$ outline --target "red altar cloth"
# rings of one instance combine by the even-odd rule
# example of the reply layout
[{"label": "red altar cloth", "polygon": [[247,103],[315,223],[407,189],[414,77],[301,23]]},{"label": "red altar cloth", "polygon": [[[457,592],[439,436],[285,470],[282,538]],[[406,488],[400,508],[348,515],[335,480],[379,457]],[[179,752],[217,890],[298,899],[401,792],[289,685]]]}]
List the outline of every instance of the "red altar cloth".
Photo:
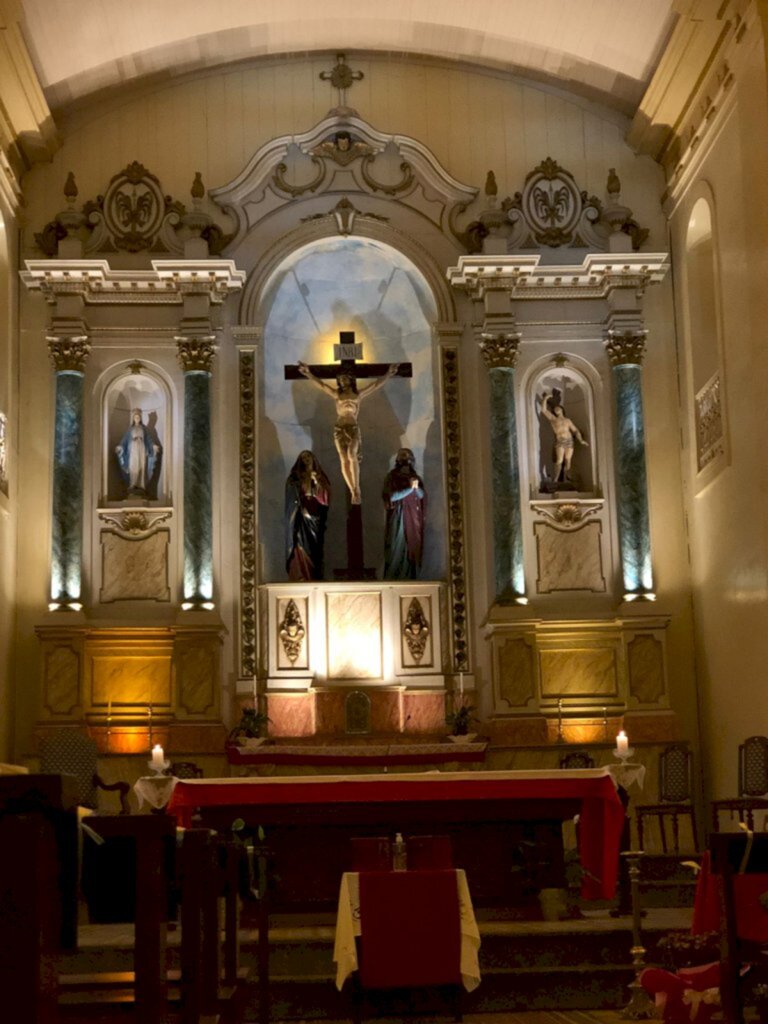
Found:
[{"label": "red altar cloth", "polygon": [[570,799],[580,802],[580,857],[583,870],[582,895],[586,899],[611,898],[615,892],[624,810],[608,768],[577,770],[527,771],[418,774],[405,775],[327,776],[270,778],[179,780],[168,807],[169,812],[177,815],[180,825],[189,826],[194,810],[211,806],[366,803],[429,803],[443,801],[525,801],[544,802]]},{"label": "red altar cloth", "polygon": [[[768,890],[768,873],[740,873],[733,876],[733,889],[738,935],[740,939],[761,943],[768,943],[768,914],[760,899]],[[694,935],[721,930],[720,894],[721,877],[711,871],[711,860],[709,851],[705,851],[697,883],[691,931]]]}]

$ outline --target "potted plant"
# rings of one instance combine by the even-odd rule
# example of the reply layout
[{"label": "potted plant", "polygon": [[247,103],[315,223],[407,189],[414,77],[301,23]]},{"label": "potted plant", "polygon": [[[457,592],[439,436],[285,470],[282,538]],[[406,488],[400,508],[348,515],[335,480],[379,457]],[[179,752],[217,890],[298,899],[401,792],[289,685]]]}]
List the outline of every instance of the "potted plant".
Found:
[{"label": "potted plant", "polygon": [[253,707],[243,707],[241,715],[241,721],[229,732],[228,743],[248,748],[258,746],[265,742],[267,738],[264,734],[267,724],[271,721],[266,713]]},{"label": "potted plant", "polygon": [[471,722],[477,722],[478,720],[473,714],[475,707],[472,705],[463,703],[446,715],[446,722],[453,728],[448,738],[453,742],[471,742],[475,739],[477,734],[469,731]]}]

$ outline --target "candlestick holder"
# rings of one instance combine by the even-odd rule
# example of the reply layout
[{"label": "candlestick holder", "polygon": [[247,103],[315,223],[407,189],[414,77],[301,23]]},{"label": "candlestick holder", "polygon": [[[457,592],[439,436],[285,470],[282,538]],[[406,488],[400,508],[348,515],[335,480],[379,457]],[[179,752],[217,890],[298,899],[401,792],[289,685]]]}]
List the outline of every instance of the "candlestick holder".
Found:
[{"label": "candlestick holder", "polygon": [[164,775],[170,766],[170,761],[166,759],[161,763],[151,760],[148,762],[148,766],[154,775],[158,777]]},{"label": "candlestick holder", "polygon": [[562,725],[562,699],[558,699],[557,705],[558,713],[557,731],[556,742],[559,744],[564,744],[565,742]]},{"label": "candlestick holder", "polygon": [[620,750],[617,748],[612,751],[613,756],[620,760],[622,763],[626,763],[635,753],[634,748],[628,748],[625,750]]}]

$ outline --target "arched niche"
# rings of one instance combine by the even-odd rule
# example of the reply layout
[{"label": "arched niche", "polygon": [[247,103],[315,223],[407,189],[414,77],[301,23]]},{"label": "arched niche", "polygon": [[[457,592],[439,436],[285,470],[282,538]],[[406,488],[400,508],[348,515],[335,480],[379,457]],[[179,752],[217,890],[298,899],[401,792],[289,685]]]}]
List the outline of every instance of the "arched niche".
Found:
[{"label": "arched niche", "polygon": [[363,347],[363,362],[391,363],[410,362],[414,369],[412,379],[395,378],[362,403],[360,414],[362,441],[361,484],[366,563],[380,570],[383,562],[384,505],[381,499],[382,484],[399,447],[411,447],[427,491],[437,499],[429,504],[422,579],[442,579],[445,572],[445,513],[438,495],[443,494],[443,468],[438,389],[439,377],[433,327],[437,314],[434,296],[423,274],[407,256],[381,240],[337,235],[309,242],[280,261],[262,292],[258,319],[263,323],[259,408],[259,518],[263,549],[263,577],[266,583],[285,580],[284,483],[298,455],[304,448],[313,451],[330,479],[332,496],[326,538],[326,579],[345,564],[346,494],[332,435],[336,415],[333,401],[304,380],[285,381],[284,367],[299,361],[316,364],[334,363],[334,347],[340,331],[353,331]]},{"label": "arched niche", "polygon": [[[531,497],[539,499],[554,495],[596,496],[599,492],[594,390],[587,374],[571,362],[558,361],[534,369],[529,378],[526,394],[526,401],[530,426],[528,434],[532,441],[529,464]],[[559,461],[561,470],[556,476]]]},{"label": "arched niche", "polygon": [[[118,370],[105,386],[102,399],[103,467],[103,493],[108,503],[170,505],[170,474],[168,461],[171,450],[171,407],[170,392],[166,381],[152,369],[134,364]],[[131,447],[134,453],[131,460]]]}]

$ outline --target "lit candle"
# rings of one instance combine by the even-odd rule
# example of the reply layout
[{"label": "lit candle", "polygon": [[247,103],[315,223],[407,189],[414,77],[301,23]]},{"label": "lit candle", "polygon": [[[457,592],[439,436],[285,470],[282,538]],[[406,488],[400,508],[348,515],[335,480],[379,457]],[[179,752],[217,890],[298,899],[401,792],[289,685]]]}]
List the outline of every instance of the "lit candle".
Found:
[{"label": "lit candle", "polygon": [[152,767],[163,769],[165,766],[165,761],[164,752],[162,746],[157,743],[152,749]]},{"label": "lit candle", "polygon": [[624,730],[621,730],[616,737],[616,749],[617,753],[627,753],[628,749],[628,738]]}]

